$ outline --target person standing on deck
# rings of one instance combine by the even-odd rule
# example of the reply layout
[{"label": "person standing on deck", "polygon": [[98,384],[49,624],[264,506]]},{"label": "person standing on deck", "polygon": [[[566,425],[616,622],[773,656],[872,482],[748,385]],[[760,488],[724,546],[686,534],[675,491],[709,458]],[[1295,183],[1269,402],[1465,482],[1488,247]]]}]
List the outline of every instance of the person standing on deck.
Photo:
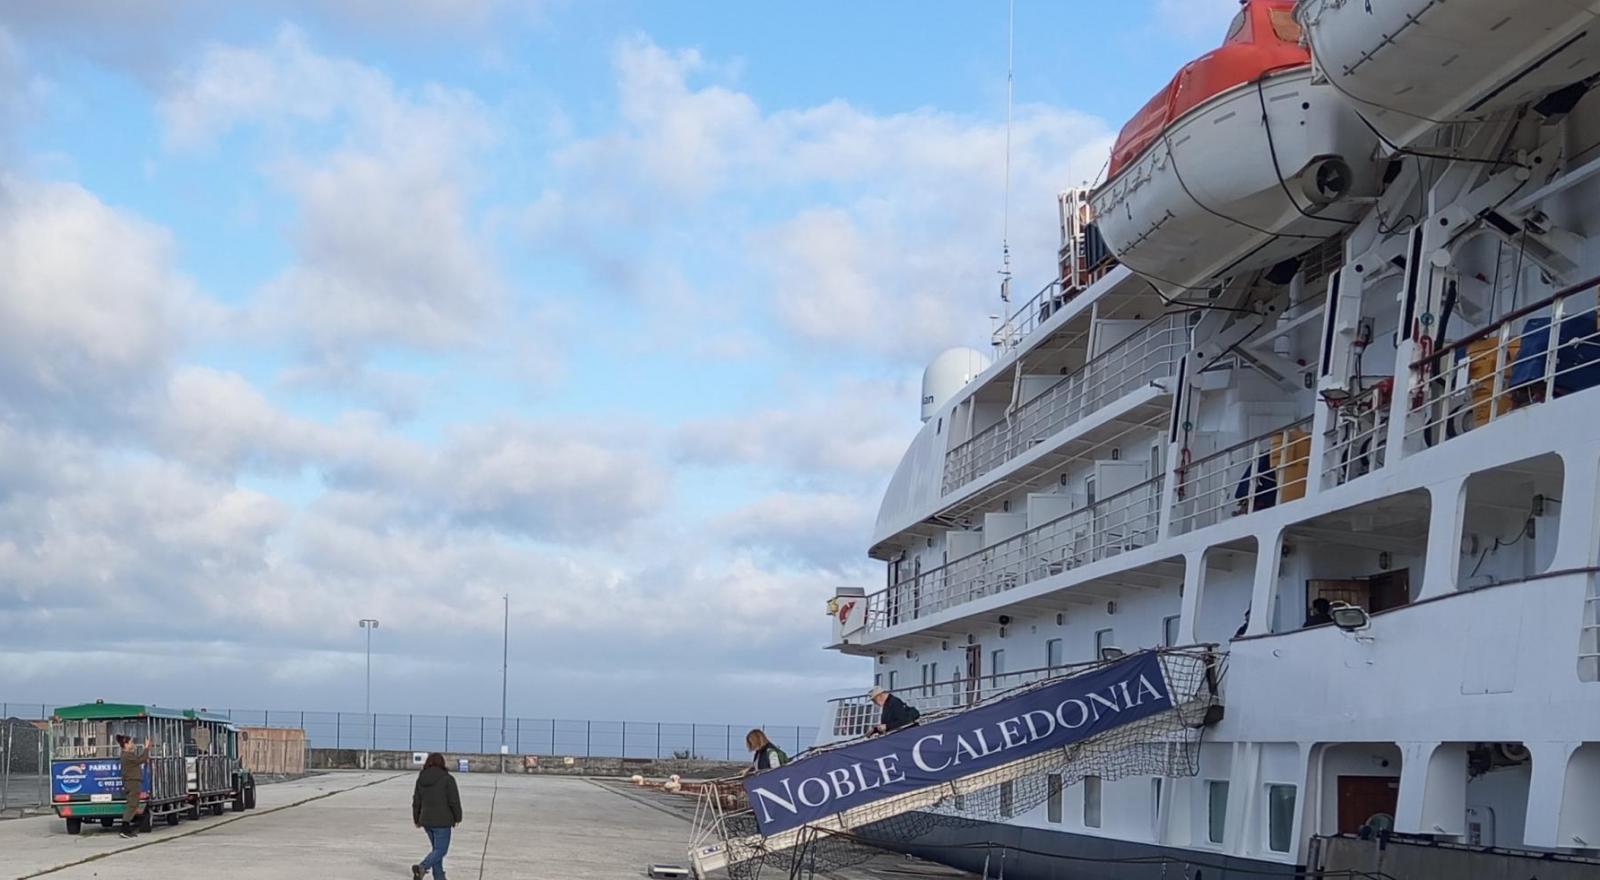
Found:
[{"label": "person standing on deck", "polygon": [[788,756],[769,739],[762,729],[758,728],[749,731],[746,737],[747,748],[753,753],[752,765],[743,772],[747,774],[780,767],[788,762]]},{"label": "person standing on deck", "polygon": [[143,769],[148,764],[151,740],[147,737],[142,748],[135,745],[131,737],[118,734],[115,740],[121,748],[120,765],[123,791],[126,799],[121,821],[120,837],[128,839],[135,837],[138,829],[133,820],[143,811],[142,797],[144,793],[143,780]]},{"label": "person standing on deck", "polygon": [[456,779],[449,773],[442,753],[432,753],[427,756],[414,788],[412,811],[414,825],[426,832],[432,849],[422,861],[412,866],[412,880],[421,880],[430,868],[435,880],[445,880],[443,861],[448,851],[453,828],[461,823],[463,815]]},{"label": "person standing on deck", "polygon": [[869,698],[882,709],[879,723],[872,731],[876,734],[886,734],[915,723],[920,716],[920,712],[907,704],[898,697],[879,687],[873,687],[869,692]]}]

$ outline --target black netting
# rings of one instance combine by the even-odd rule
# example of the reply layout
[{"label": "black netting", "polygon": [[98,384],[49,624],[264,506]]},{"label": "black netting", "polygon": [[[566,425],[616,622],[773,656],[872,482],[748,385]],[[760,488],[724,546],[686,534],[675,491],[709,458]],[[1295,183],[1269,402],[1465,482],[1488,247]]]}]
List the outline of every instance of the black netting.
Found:
[{"label": "black netting", "polygon": [[[1190,777],[1198,774],[1198,746],[1216,700],[1219,655],[1199,649],[1161,651],[1160,656],[1176,708],[1075,744],[1041,753],[935,787],[899,795],[838,814],[821,827],[766,839],[759,834],[753,813],[747,808],[706,813],[715,827],[702,828],[702,836],[720,840],[727,846],[729,876],[737,880],[804,875],[858,864],[887,849],[899,849],[942,827],[975,827],[1020,816],[1064,797],[1064,791],[1090,777],[1108,781],[1129,777]],[[1067,675],[1031,683],[987,700],[985,704],[1058,683]],[[724,803],[742,803],[742,783],[732,780],[718,785]],[[967,707],[925,715],[925,723],[971,710]],[[796,758],[798,762],[849,743],[818,748]],[[1102,664],[1073,670],[1074,675],[1101,668]]]}]

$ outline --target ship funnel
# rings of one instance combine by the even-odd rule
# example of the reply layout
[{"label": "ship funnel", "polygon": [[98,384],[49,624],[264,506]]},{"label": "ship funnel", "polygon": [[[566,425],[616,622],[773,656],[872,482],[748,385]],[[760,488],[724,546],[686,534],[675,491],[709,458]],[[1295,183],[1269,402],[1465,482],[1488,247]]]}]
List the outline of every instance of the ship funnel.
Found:
[{"label": "ship funnel", "polygon": [[979,351],[969,348],[953,348],[940,353],[924,371],[921,398],[921,421],[927,421],[990,364],[989,358]]}]

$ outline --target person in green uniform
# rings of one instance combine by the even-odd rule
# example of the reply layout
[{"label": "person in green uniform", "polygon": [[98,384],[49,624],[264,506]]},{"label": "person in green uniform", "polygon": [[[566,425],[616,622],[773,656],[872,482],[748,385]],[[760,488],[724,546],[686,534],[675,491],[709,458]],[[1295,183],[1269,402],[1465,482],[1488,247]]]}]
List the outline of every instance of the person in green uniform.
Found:
[{"label": "person in green uniform", "polygon": [[137,834],[137,827],[133,821],[142,810],[143,778],[143,768],[148,764],[151,741],[148,737],[141,748],[133,743],[131,736],[119,735],[115,738],[121,749],[120,759],[123,788],[126,799],[122,817],[120,837],[131,839]]}]

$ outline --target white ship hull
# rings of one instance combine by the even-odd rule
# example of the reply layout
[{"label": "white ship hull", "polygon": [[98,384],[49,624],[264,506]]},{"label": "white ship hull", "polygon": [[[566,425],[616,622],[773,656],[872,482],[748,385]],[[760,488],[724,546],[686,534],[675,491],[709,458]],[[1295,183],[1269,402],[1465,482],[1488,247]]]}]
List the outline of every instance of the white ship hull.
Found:
[{"label": "white ship hull", "polygon": [[[1092,195],[1097,224],[1108,246],[1124,264],[1168,287],[1191,287],[1222,274],[1269,266],[1305,250],[1311,243],[1341,233],[1365,208],[1362,199],[1377,189],[1371,160],[1377,140],[1333,89],[1313,84],[1310,67],[1232,89],[1181,118],[1137,160]],[[1318,174],[1337,173],[1342,188],[1335,192],[1318,189]]]}]

